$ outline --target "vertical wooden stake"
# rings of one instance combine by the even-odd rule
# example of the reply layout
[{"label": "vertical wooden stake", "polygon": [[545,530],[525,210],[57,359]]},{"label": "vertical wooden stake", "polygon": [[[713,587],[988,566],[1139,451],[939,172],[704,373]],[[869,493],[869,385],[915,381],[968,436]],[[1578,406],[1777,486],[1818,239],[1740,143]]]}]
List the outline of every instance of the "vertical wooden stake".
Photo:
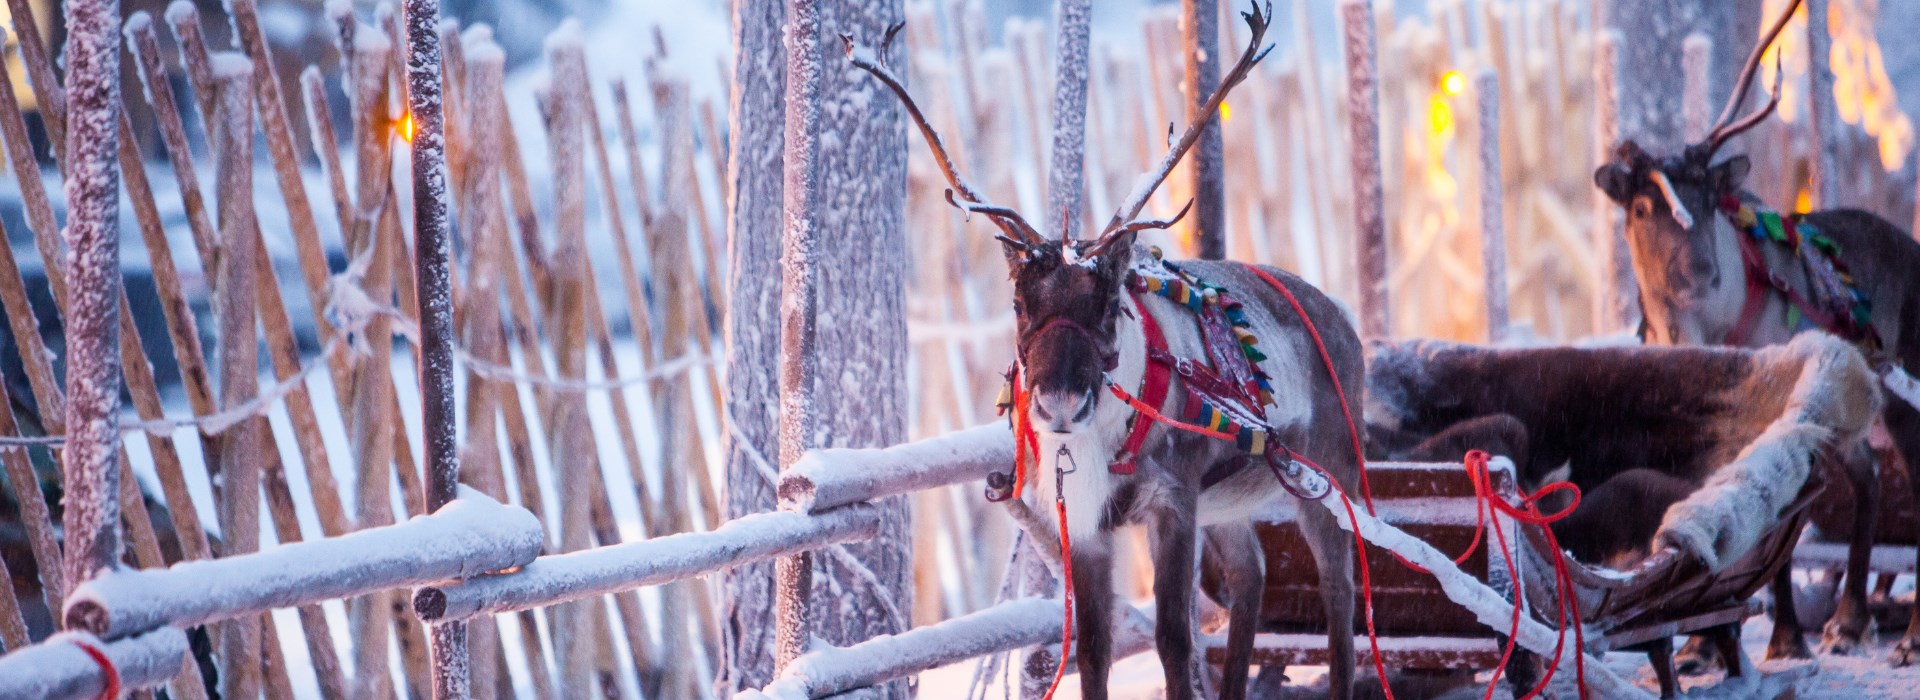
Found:
[{"label": "vertical wooden stake", "polygon": [[1843,138],[1844,126],[1838,115],[1834,94],[1834,77],[1830,63],[1832,39],[1829,29],[1829,0],[1806,0],[1808,64],[1809,125],[1813,131],[1816,148],[1812,159],[1814,210],[1836,208],[1842,205],[1841,196],[1844,176],[1840,168],[1840,149],[1844,147]]},{"label": "vertical wooden stake", "polygon": [[1192,227],[1197,239],[1199,257],[1205,259],[1222,259],[1226,256],[1224,164],[1222,124],[1201,111],[1205,101],[1219,84],[1220,76],[1219,25],[1220,9],[1218,0],[1181,0],[1185,71],[1186,121],[1190,123],[1208,122],[1199,139],[1190,152],[1188,166],[1194,203]]},{"label": "vertical wooden stake", "polygon": [[[814,411],[816,324],[815,258],[819,205],[813,190],[815,157],[818,152],[819,91],[821,82],[819,0],[787,0],[785,156],[783,163],[784,228],[781,261],[783,273],[780,308],[782,357],[780,369],[779,463],[783,471],[791,467],[813,443],[817,425]],[[813,562],[810,553],[801,553],[777,560],[775,591],[775,676],[805,651],[808,641]]]},{"label": "vertical wooden stake", "polygon": [[[1628,249],[1618,222],[1618,206],[1596,187],[1591,190],[1594,244],[1601,270],[1599,294],[1596,299],[1596,332],[1611,333],[1628,329],[1638,318],[1637,286]],[[1620,138],[1620,115],[1618,73],[1622,35],[1615,29],[1597,33],[1593,61],[1594,79],[1594,163],[1604,163],[1611,160],[1613,148]]]},{"label": "vertical wooden stake", "polygon": [[1705,140],[1712,118],[1709,93],[1712,46],[1712,40],[1703,32],[1696,31],[1689,34],[1683,42],[1682,70],[1684,82],[1683,100],[1682,104],[1684,137],[1690,144]]},{"label": "vertical wooden stake", "polygon": [[1484,69],[1475,76],[1474,86],[1479,137],[1478,163],[1480,172],[1479,198],[1482,258],[1486,287],[1485,294],[1488,340],[1495,344],[1503,342],[1508,338],[1509,318],[1506,242],[1504,228],[1501,147],[1501,117],[1499,109],[1499,81],[1497,73],[1489,69]]},{"label": "vertical wooden stake", "polygon": [[1343,49],[1347,67],[1347,91],[1353,202],[1354,207],[1361,328],[1363,338],[1384,338],[1391,335],[1388,281],[1389,275],[1380,148],[1378,76],[1372,0],[1344,0],[1339,7],[1344,29]]}]

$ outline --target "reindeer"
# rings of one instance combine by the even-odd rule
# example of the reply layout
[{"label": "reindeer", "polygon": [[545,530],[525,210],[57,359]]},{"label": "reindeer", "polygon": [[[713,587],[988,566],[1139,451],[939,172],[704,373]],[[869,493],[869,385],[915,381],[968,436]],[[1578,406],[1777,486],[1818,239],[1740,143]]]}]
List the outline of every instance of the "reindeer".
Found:
[{"label": "reindeer", "polygon": [[[1713,156],[1728,140],[1762,122],[1778,106],[1778,81],[1766,106],[1735,122],[1760,59],[1800,3],[1794,0],[1747,59],[1734,92],[1711,133],[1676,156],[1655,158],[1629,140],[1618,146],[1615,159],[1594,171],[1595,184],[1628,212],[1625,233],[1639,287],[1643,341],[1662,344],[1720,344],[1753,347],[1784,342],[1803,328],[1789,326],[1789,312],[1802,315],[1831,332],[1855,340],[1878,370],[1920,365],[1920,325],[1912,322],[1920,307],[1920,284],[1912,271],[1920,268],[1920,245],[1887,220],[1858,209],[1822,210],[1798,217],[1798,232],[1814,229],[1837,245],[1836,269],[1851,272],[1853,286],[1870,304],[1870,313],[1831,312],[1808,300],[1832,299],[1832,272],[1816,273],[1824,260],[1802,256],[1787,247],[1754,240],[1738,207],[1758,205],[1758,198],[1741,188],[1751,162],[1742,154],[1714,163]],[[1877,503],[1877,480],[1864,446],[1835,446],[1848,455],[1846,473],[1858,500],[1845,588],[1839,607],[1823,633],[1823,648],[1837,653],[1857,648],[1870,623],[1866,608],[1867,559]],[[1885,401],[1882,418],[1907,465],[1920,464],[1920,411],[1907,402]],[[1777,619],[1767,658],[1810,657],[1795,619]],[[1920,655],[1920,608],[1917,604],[1907,634],[1893,652],[1892,663],[1905,666]]]},{"label": "reindeer", "polygon": [[[1266,574],[1250,519],[1254,511],[1281,497],[1281,484],[1238,447],[1154,423],[1109,389],[1140,387],[1149,369],[1145,324],[1157,324],[1174,356],[1206,358],[1201,329],[1188,308],[1151,294],[1128,294],[1128,275],[1136,264],[1158,264],[1135,244],[1138,231],[1165,228],[1180,220],[1141,220],[1147,200],[1198,137],[1206,122],[1192,123],[1097,237],[1044,239],[1017,211],[990,203],[960,177],[934,129],[888,66],[861,52],[843,35],[851,62],[891,88],[921,132],[949,186],[948,201],[970,215],[982,215],[998,227],[1012,282],[1018,334],[1016,377],[1029,400],[1020,409],[1037,433],[1037,453],[1052,478],[1036,478],[1027,498],[1065,503],[1077,631],[1077,662],[1085,698],[1105,698],[1112,651],[1113,528],[1135,522],[1148,526],[1155,563],[1156,639],[1169,698],[1194,698],[1204,677],[1195,652],[1194,600],[1199,539],[1204,530],[1206,565],[1226,576],[1230,647],[1218,697],[1243,698]],[[1357,485],[1360,455],[1354,453],[1333,383],[1306,331],[1307,324],[1282,295],[1249,266],[1217,261],[1182,261],[1179,268],[1233,291],[1268,358],[1259,364],[1279,388],[1262,416],[1274,441],[1315,458],[1348,491]],[[1331,684],[1334,697],[1350,697],[1354,659],[1353,541],[1324,508],[1302,507],[1301,525],[1314,554],[1330,626]],[[1341,383],[1351,390],[1363,390],[1362,347],[1347,317],[1331,298],[1284,270],[1260,268],[1290,292],[1319,331]],[[1272,7],[1243,13],[1253,38],[1201,112],[1210,115],[1261,58]],[[1135,453],[1117,456],[1136,428],[1147,432]],[[1154,408],[1177,416],[1177,398],[1168,398]],[[1361,396],[1355,392],[1347,409],[1358,415]],[[1166,396],[1181,397],[1179,375]],[[1116,470],[1122,458],[1132,469]]]}]

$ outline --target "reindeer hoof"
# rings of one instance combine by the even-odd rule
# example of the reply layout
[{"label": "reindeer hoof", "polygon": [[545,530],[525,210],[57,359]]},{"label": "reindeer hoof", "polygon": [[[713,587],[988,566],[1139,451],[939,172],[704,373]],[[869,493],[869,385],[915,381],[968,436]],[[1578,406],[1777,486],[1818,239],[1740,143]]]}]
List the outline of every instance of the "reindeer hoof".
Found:
[{"label": "reindeer hoof", "polygon": [[1888,661],[1891,666],[1897,668],[1909,666],[1920,660],[1920,639],[1910,633],[1896,645],[1889,656]]},{"label": "reindeer hoof", "polygon": [[1824,625],[1820,647],[1821,654],[1840,656],[1848,656],[1863,653],[1868,645],[1869,625],[1862,623],[1848,624],[1839,616]]},{"label": "reindeer hoof", "polygon": [[1773,639],[1769,644],[1764,658],[1768,661],[1779,660],[1804,660],[1813,658],[1812,650],[1801,635],[1795,634],[1788,639]]},{"label": "reindeer hoof", "polygon": [[1675,671],[1683,675],[1694,675],[1712,672],[1724,666],[1717,650],[1713,645],[1709,644],[1704,636],[1693,636],[1675,653],[1673,659]]}]

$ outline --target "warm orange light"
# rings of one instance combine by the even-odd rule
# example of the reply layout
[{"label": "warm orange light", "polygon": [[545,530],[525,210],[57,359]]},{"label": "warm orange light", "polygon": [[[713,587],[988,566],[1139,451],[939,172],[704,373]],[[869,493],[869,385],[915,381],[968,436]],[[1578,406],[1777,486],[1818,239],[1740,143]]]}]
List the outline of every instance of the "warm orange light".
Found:
[{"label": "warm orange light", "polygon": [[1795,204],[1795,212],[1802,214],[1808,213],[1812,211],[1812,202],[1810,189],[1803,187],[1797,193]]},{"label": "warm orange light", "polygon": [[1449,105],[1444,98],[1435,97],[1430,101],[1429,115],[1431,128],[1434,133],[1444,135],[1450,133],[1454,126],[1454,119]]},{"label": "warm orange light", "polygon": [[409,143],[413,142],[415,134],[415,125],[410,112],[402,115],[396,124],[396,129],[400,137],[405,141]]},{"label": "warm orange light", "polygon": [[1223,101],[1219,107],[1221,121],[1224,123],[1230,120],[1232,111],[1229,103]]},{"label": "warm orange light", "polygon": [[1453,96],[1457,96],[1463,93],[1466,85],[1465,77],[1458,71],[1449,71],[1443,74],[1441,81],[1441,88],[1447,94]]}]

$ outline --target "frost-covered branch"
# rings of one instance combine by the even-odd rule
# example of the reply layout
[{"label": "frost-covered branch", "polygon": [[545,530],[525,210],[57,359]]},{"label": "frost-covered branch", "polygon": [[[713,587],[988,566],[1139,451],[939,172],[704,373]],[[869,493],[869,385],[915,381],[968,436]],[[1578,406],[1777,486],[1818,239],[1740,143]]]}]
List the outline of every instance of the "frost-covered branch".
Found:
[{"label": "frost-covered branch", "polygon": [[846,505],[982,479],[993,471],[1013,462],[1012,434],[1003,421],[922,440],[879,449],[824,449],[809,451],[780,478],[778,493],[782,509],[816,513]]},{"label": "frost-covered branch", "polygon": [[283,545],[254,554],[182,563],[166,569],[115,572],[77,587],[65,607],[66,626],[114,638],[168,625],[183,627],[287,607],[470,576],[529,564],[542,550],[544,533],[538,519],[523,509],[499,504],[468,488],[461,498],[431,515],[418,516],[399,524],[363,530],[343,536]]},{"label": "frost-covered branch", "polygon": [[108,687],[107,675],[102,663],[91,656],[88,649],[100,651],[117,676],[118,686],[122,692],[159,686],[179,674],[188,658],[188,646],[185,634],[177,628],[164,627],[139,636],[106,642],[84,632],[62,632],[32,646],[15,650],[0,659],[0,697],[51,700],[103,698]]},{"label": "frost-covered branch", "polygon": [[414,610],[425,622],[434,623],[465,619],[484,614],[517,611],[691,578],[738,565],[873,537],[879,529],[878,512],[871,506],[862,504],[811,515],[789,512],[762,513],[735,519],[710,532],[680,534],[536,559],[518,571],[422,588],[414,595]]}]

